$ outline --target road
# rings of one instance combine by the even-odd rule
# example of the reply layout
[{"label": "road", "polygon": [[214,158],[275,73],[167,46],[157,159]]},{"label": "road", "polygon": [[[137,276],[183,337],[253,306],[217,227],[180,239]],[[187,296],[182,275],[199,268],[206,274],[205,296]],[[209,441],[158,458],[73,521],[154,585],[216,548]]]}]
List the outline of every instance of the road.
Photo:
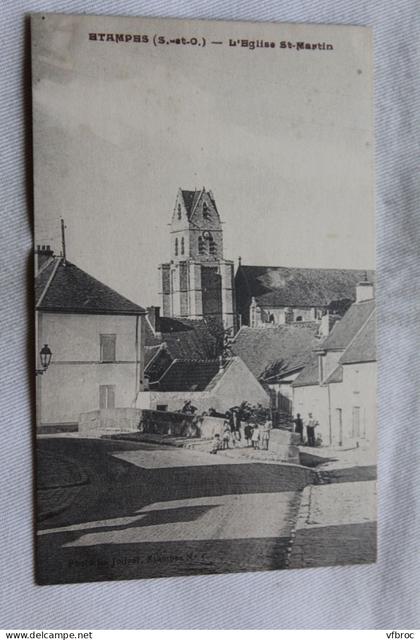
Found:
[{"label": "road", "polygon": [[39,482],[39,510],[42,516],[38,526],[37,579],[41,584],[244,571],[252,571],[284,568],[291,529],[296,519],[300,493],[306,482],[300,468],[236,460],[197,451],[142,443],[60,437],[38,439],[38,468],[41,479],[48,477],[49,486]]}]

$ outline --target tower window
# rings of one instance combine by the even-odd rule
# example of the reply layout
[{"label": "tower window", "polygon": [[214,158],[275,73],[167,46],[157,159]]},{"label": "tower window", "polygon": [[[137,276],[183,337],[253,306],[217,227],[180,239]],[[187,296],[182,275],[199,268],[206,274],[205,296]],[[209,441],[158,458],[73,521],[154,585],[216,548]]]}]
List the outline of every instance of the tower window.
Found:
[{"label": "tower window", "polygon": [[184,237],[182,237],[181,240],[181,254],[184,255],[185,249],[185,244]]},{"label": "tower window", "polygon": [[216,254],[217,250],[217,246],[214,240],[211,238],[209,241],[209,251],[212,255]]},{"label": "tower window", "polygon": [[177,209],[178,219],[181,219],[182,215],[181,206],[182,205],[178,204]]},{"label": "tower window", "polygon": [[175,256],[178,256],[178,238],[175,238]]},{"label": "tower window", "polygon": [[203,207],[203,217],[207,219],[209,218],[210,214],[209,209],[207,203],[204,202]]},{"label": "tower window", "polygon": [[198,248],[199,254],[204,254],[205,252],[205,244],[202,236],[199,236],[198,241]]}]

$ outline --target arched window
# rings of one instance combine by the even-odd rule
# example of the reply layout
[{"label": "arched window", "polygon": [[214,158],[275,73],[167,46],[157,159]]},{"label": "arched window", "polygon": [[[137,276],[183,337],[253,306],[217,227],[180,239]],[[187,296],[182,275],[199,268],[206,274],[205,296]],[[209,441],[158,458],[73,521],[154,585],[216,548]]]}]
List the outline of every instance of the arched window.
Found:
[{"label": "arched window", "polygon": [[217,246],[215,242],[212,237],[209,240],[209,253],[213,255],[217,253]]},{"label": "arched window", "polygon": [[198,241],[198,250],[199,254],[204,254],[205,252],[205,244],[202,236],[199,236]]},{"label": "arched window", "polygon": [[181,206],[179,203],[177,209],[178,219],[181,219],[182,215]]},{"label": "arched window", "polygon": [[204,202],[203,205],[203,217],[207,219],[209,216],[210,215],[208,206],[206,202]]},{"label": "arched window", "polygon": [[178,238],[175,238],[175,256],[178,256]]},{"label": "arched window", "polygon": [[182,237],[181,240],[181,254],[184,255],[185,249],[185,244],[184,237]]}]

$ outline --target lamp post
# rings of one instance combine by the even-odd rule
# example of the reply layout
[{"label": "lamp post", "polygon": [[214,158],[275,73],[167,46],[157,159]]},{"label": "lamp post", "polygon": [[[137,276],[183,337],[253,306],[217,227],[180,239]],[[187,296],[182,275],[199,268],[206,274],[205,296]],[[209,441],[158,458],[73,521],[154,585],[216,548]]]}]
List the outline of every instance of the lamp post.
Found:
[{"label": "lamp post", "polygon": [[49,344],[44,344],[44,345],[40,351],[39,356],[40,354],[41,369],[36,369],[36,375],[43,375],[47,370],[50,364],[52,356],[52,353],[48,345]]}]

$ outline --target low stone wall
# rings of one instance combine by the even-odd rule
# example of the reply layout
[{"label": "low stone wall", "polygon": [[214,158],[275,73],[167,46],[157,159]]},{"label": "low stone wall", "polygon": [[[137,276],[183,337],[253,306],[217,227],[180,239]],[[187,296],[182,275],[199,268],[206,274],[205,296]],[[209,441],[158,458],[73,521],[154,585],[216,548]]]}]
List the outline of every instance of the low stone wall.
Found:
[{"label": "low stone wall", "polygon": [[80,435],[88,437],[98,437],[109,434],[133,432],[138,430],[142,414],[142,410],[133,408],[116,408],[112,409],[101,409],[80,414],[78,429]]}]

